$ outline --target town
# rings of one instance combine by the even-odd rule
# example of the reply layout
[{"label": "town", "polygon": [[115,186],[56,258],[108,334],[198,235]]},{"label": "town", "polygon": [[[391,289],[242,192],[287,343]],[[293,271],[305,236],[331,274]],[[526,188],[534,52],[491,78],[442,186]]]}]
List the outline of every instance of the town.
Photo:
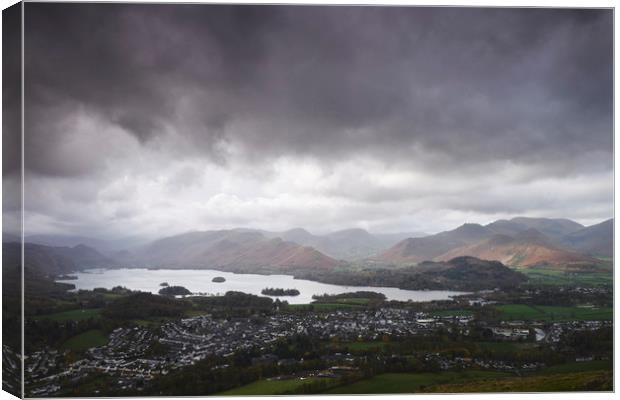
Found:
[{"label": "town", "polygon": [[[122,392],[140,392],[157,378],[193,365],[212,356],[219,361],[211,369],[226,369],[237,352],[252,351],[256,354],[251,360],[252,365],[300,366],[305,360],[279,357],[272,352],[277,343],[290,338],[302,336],[325,342],[356,343],[395,341],[434,335],[441,331],[467,338],[471,332],[483,330],[490,340],[541,343],[552,345],[559,343],[565,332],[592,331],[611,326],[611,321],[568,321],[551,323],[544,321],[504,321],[494,324],[477,320],[469,313],[439,316],[406,308],[384,307],[378,309],[293,313],[281,312],[258,319],[250,317],[216,318],[209,314],[169,321],[156,328],[139,326],[115,328],[110,334],[106,345],[88,349],[82,358],[68,363],[68,351],[62,352],[52,349],[41,350],[28,355],[25,360],[28,396],[36,397],[62,394],[66,384],[75,385],[92,374],[101,374],[114,377],[112,389]],[[544,362],[508,360],[442,354],[429,350],[422,355],[424,362],[436,364],[440,370],[472,368],[501,371],[520,371],[535,370],[545,366]],[[354,372],[369,355],[336,352],[322,356],[329,367],[317,370],[297,368],[297,379],[316,377],[334,379]],[[593,355],[580,360],[593,360]],[[152,350],[159,346],[159,351]]]}]

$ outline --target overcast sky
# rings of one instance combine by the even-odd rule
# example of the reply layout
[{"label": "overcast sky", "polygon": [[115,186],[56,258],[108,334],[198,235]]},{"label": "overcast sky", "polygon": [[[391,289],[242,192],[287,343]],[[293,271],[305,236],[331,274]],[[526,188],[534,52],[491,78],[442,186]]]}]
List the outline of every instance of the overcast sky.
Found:
[{"label": "overcast sky", "polygon": [[612,10],[582,10],[168,5],[59,4],[27,3],[25,20],[26,106],[26,233],[62,233],[104,237],[131,235],[163,236],[189,230],[252,227],[274,230],[303,227],[315,233],[358,226],[374,232],[420,231],[437,232],[468,222],[482,223],[520,215],[570,218],[587,225],[613,217],[612,117]]}]

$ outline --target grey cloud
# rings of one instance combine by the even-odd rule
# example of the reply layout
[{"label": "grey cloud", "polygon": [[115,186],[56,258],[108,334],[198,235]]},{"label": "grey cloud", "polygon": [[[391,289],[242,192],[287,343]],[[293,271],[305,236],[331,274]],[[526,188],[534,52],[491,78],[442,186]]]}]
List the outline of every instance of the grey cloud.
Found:
[{"label": "grey cloud", "polygon": [[[340,177],[342,184],[313,194],[323,198],[338,197],[354,202],[330,213],[332,224],[344,226],[385,218],[385,226],[395,226],[392,203],[402,203],[400,213],[427,207],[479,213],[483,215],[588,207],[603,210],[608,191],[598,198],[570,196],[570,204],[552,204],[537,197],[512,199],[512,191],[479,200],[479,192],[544,178],[564,179],[612,171],[613,15],[611,10],[473,8],[269,6],[26,3],[26,163],[29,173],[53,189],[32,201],[32,207],[54,216],[54,207],[62,208],[62,197],[77,195],[72,203],[88,203],[82,222],[76,210],[55,213],[87,233],[104,215],[149,224],[136,204],[144,194],[130,190],[113,191],[113,181],[127,174],[128,184],[147,181],[160,170],[165,204],[178,204],[175,197],[201,185],[201,169],[205,161],[245,178],[271,182],[279,178],[271,163],[282,155],[296,160],[313,159],[327,172],[355,158],[370,159],[393,170],[413,170],[430,178],[419,188],[384,185]],[[214,224],[252,223],[255,215],[208,216]],[[267,206],[264,222],[279,214],[293,221],[313,221],[317,218],[296,217],[297,208],[275,212]],[[119,196],[118,206],[103,213],[93,202],[106,202],[107,196]],[[506,177],[499,172],[526,165],[527,171]],[[175,173],[179,160],[194,164]],[[465,181],[459,190],[444,186]],[[76,128],[75,120],[84,122],[83,133]],[[229,186],[230,195],[244,190]]]},{"label": "grey cloud", "polygon": [[[73,101],[96,109],[144,142],[163,132],[166,125],[175,133],[189,136],[197,151],[222,163],[227,156],[218,145],[233,142],[256,160],[291,152],[329,159],[345,157],[361,151],[380,156],[388,152],[404,160],[412,146],[450,156],[444,159],[450,167],[466,157],[468,163],[492,159],[513,159],[521,162],[552,163],[583,152],[603,150],[611,163],[612,39],[612,15],[610,10],[494,9],[414,8],[149,5],[64,5],[28,4],[26,44],[29,81],[27,93],[35,121],[50,121],[45,115],[38,119],[37,105]],[[26,128],[29,135],[44,135],[35,122]]]}]

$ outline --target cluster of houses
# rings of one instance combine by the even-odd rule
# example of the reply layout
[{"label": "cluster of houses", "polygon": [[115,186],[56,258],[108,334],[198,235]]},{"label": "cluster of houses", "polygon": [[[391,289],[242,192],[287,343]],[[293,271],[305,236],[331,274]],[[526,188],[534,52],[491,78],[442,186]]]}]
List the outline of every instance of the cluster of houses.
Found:
[{"label": "cluster of houses", "polygon": [[590,331],[599,329],[603,327],[611,327],[614,322],[607,320],[602,320],[598,321],[574,321],[554,322],[548,327],[547,334],[544,340],[551,343],[555,343],[559,342],[563,334],[569,332]]},{"label": "cluster of houses", "polygon": [[38,351],[26,357],[25,372],[31,379],[38,379],[49,375],[51,371],[54,371],[61,362],[61,358],[66,353],[60,353],[56,350],[48,349],[43,349],[45,350]]},{"label": "cluster of houses", "polygon": [[[142,356],[151,346],[155,339],[155,337],[151,331],[141,327],[135,327],[133,328],[116,328],[109,336],[109,341],[107,345],[101,347],[97,347],[89,349],[89,355],[95,360],[100,360],[105,362],[106,360],[131,359],[136,359]],[[112,364],[109,368],[115,368],[119,364]]]},{"label": "cluster of houses", "polygon": [[[71,363],[58,370],[57,365],[64,356],[52,350],[34,353],[29,358],[27,378],[32,395],[50,395],[60,390],[59,382],[76,382],[94,372],[120,377],[115,381],[119,389],[136,388],[160,375],[166,375],[172,370],[191,365],[211,355],[226,357],[232,356],[236,351],[253,348],[268,353],[277,340],[299,334],[308,335],[322,339],[338,338],[342,340],[375,340],[386,335],[409,336],[430,332],[450,322],[466,326],[471,320],[471,316],[455,317],[430,317],[425,314],[403,309],[385,308],[375,311],[335,311],[327,313],[287,314],[276,314],[259,323],[250,318],[215,319],[208,315],[182,319],[163,324],[157,333],[143,327],[117,328],[110,334],[108,345],[88,349],[86,358]],[[166,346],[165,354],[147,354],[156,341]],[[252,362],[270,362],[274,360],[258,359]],[[275,360],[279,362],[295,362],[295,360]]]},{"label": "cluster of houses", "polygon": [[20,354],[18,353],[10,346],[3,344],[2,347],[2,386],[4,390],[14,393],[21,391],[20,383],[21,379],[21,367]]},{"label": "cluster of houses", "polygon": [[515,340],[523,340],[527,339],[531,332],[529,328],[507,327],[490,327],[491,331],[493,335],[496,339]]},{"label": "cluster of houses", "polygon": [[92,373],[104,373],[119,377],[116,383],[120,389],[131,388],[141,385],[146,381],[151,380],[154,376],[166,371],[162,367],[163,361],[149,360],[142,357],[155,341],[156,337],[147,329],[137,327],[133,328],[118,328],[110,334],[108,345],[88,349],[87,357],[68,364],[64,363],[64,359],[68,352],[60,353],[54,350],[39,351],[28,356],[26,360],[26,377],[28,386],[32,388],[29,395],[36,396],[44,396],[51,395],[59,391],[62,383],[67,382],[73,384]]}]

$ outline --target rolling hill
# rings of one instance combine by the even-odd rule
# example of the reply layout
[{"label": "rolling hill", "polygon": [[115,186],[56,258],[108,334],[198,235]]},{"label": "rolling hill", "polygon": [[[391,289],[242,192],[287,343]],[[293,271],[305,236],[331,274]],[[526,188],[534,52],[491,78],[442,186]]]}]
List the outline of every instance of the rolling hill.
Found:
[{"label": "rolling hill", "polygon": [[510,287],[526,281],[527,279],[524,275],[508,268],[500,262],[479,259],[475,257],[461,256],[446,261],[438,262],[424,262],[415,267],[416,272],[432,282],[455,288],[457,287],[461,290],[486,289],[501,287]]},{"label": "rolling hill", "polygon": [[439,262],[429,261],[413,266],[401,268],[390,268],[368,269],[362,271],[336,270],[320,274],[311,271],[299,275],[300,278],[311,279],[327,283],[356,286],[386,286],[412,290],[451,290],[466,291],[513,287],[528,280],[523,274],[513,270],[496,261],[481,260],[473,257],[458,257],[451,260]]}]

